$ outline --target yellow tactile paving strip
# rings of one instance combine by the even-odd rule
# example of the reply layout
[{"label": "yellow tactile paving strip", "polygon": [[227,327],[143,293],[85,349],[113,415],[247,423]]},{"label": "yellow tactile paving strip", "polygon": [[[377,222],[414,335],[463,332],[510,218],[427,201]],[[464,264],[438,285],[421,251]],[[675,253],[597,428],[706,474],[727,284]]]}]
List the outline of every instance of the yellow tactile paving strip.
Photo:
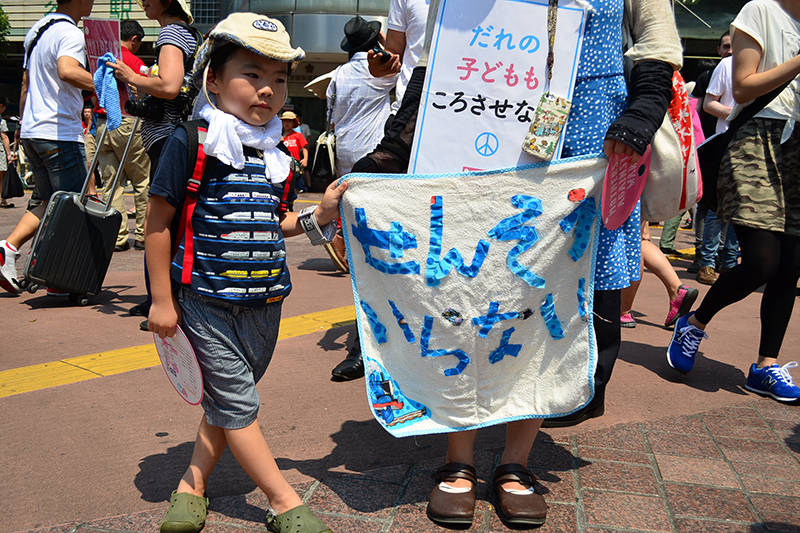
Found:
[{"label": "yellow tactile paving strip", "polygon": [[[0,398],[13,395],[120,373],[159,365],[161,364],[153,343],[147,345],[132,347],[65,359],[58,361],[18,368],[0,372]],[[355,323],[355,306],[346,306],[338,308],[282,319],[280,325],[279,340],[290,338]]]}]

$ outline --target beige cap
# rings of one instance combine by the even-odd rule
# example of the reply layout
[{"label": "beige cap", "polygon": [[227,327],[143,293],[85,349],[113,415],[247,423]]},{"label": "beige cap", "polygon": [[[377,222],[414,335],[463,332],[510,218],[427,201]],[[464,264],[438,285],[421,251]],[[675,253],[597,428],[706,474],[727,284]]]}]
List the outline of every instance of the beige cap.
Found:
[{"label": "beige cap", "polygon": [[286,111],[279,116],[280,120],[298,120],[296,114],[290,111]]},{"label": "beige cap", "polygon": [[195,61],[193,71],[193,77],[195,84],[199,87],[202,83],[203,72],[213,53],[220,47],[229,43],[235,44],[251,52],[277,61],[290,63],[290,73],[304,58],[306,53],[300,48],[292,48],[290,38],[281,22],[263,15],[252,13],[232,13],[213,28],[201,47]]},{"label": "beige cap", "polygon": [[[183,12],[187,15],[188,19],[188,24],[193,24],[194,19],[192,14],[190,10],[189,3],[185,0],[172,0],[177,1]],[[137,0],[138,5],[144,10],[142,0]],[[154,0],[159,1],[161,0]]]}]

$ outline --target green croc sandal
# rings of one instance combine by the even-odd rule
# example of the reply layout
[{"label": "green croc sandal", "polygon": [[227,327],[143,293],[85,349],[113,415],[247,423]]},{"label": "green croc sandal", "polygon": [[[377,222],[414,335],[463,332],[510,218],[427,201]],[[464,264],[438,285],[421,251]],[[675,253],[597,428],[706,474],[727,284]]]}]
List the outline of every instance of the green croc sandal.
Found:
[{"label": "green croc sandal", "polygon": [[267,526],[270,531],[274,533],[333,533],[331,529],[318,519],[306,505],[301,505],[279,515],[275,515],[269,511],[267,515]]},{"label": "green croc sandal", "polygon": [[171,496],[170,501],[170,506],[161,523],[160,530],[161,533],[198,533],[204,528],[209,501],[207,497],[201,497],[188,493],[178,493],[174,491]]}]

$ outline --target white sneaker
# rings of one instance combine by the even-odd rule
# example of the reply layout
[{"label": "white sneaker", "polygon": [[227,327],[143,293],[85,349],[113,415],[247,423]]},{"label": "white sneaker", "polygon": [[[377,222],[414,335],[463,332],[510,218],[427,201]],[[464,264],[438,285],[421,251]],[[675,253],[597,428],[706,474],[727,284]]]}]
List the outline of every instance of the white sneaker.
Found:
[{"label": "white sneaker", "polygon": [[21,290],[17,279],[16,260],[20,255],[18,251],[15,251],[8,245],[5,239],[0,242],[0,287],[13,294],[19,294]]}]

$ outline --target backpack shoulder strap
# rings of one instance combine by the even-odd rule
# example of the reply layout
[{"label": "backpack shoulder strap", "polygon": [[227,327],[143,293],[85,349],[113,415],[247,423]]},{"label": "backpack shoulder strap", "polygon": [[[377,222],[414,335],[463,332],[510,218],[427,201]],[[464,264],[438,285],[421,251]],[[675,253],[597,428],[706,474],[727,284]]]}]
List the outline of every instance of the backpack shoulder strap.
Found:
[{"label": "backpack shoulder strap", "polygon": [[[290,167],[289,175],[288,176],[284,183],[284,188],[279,206],[279,212],[282,214],[288,211],[288,200],[293,188],[293,183],[294,173]],[[278,142],[277,148],[284,153],[292,157],[291,153],[283,142]]]},{"label": "backpack shoulder strap", "polygon": [[189,73],[193,65],[194,61],[204,40],[203,34],[196,28],[182,21],[177,22],[173,23],[183,28],[193,35],[196,41],[195,49],[189,58],[188,56],[185,62],[189,64]]},{"label": "backpack shoulder strap", "polygon": [[195,120],[179,124],[187,133],[187,171],[186,182],[187,190],[173,252],[174,256],[181,241],[184,240],[184,254],[182,262],[182,284],[191,284],[194,254],[193,243],[193,216],[200,190],[207,184],[216,166],[216,158],[206,156],[203,146],[208,125],[205,120]]},{"label": "backpack shoulder strap", "polygon": [[32,41],[26,53],[26,57],[25,64],[29,64],[31,54],[34,48],[41,38],[45,31],[55,24],[61,22],[68,22],[72,23],[71,21],[65,18],[60,17],[56,17],[46,23],[41,27],[40,27]]}]

